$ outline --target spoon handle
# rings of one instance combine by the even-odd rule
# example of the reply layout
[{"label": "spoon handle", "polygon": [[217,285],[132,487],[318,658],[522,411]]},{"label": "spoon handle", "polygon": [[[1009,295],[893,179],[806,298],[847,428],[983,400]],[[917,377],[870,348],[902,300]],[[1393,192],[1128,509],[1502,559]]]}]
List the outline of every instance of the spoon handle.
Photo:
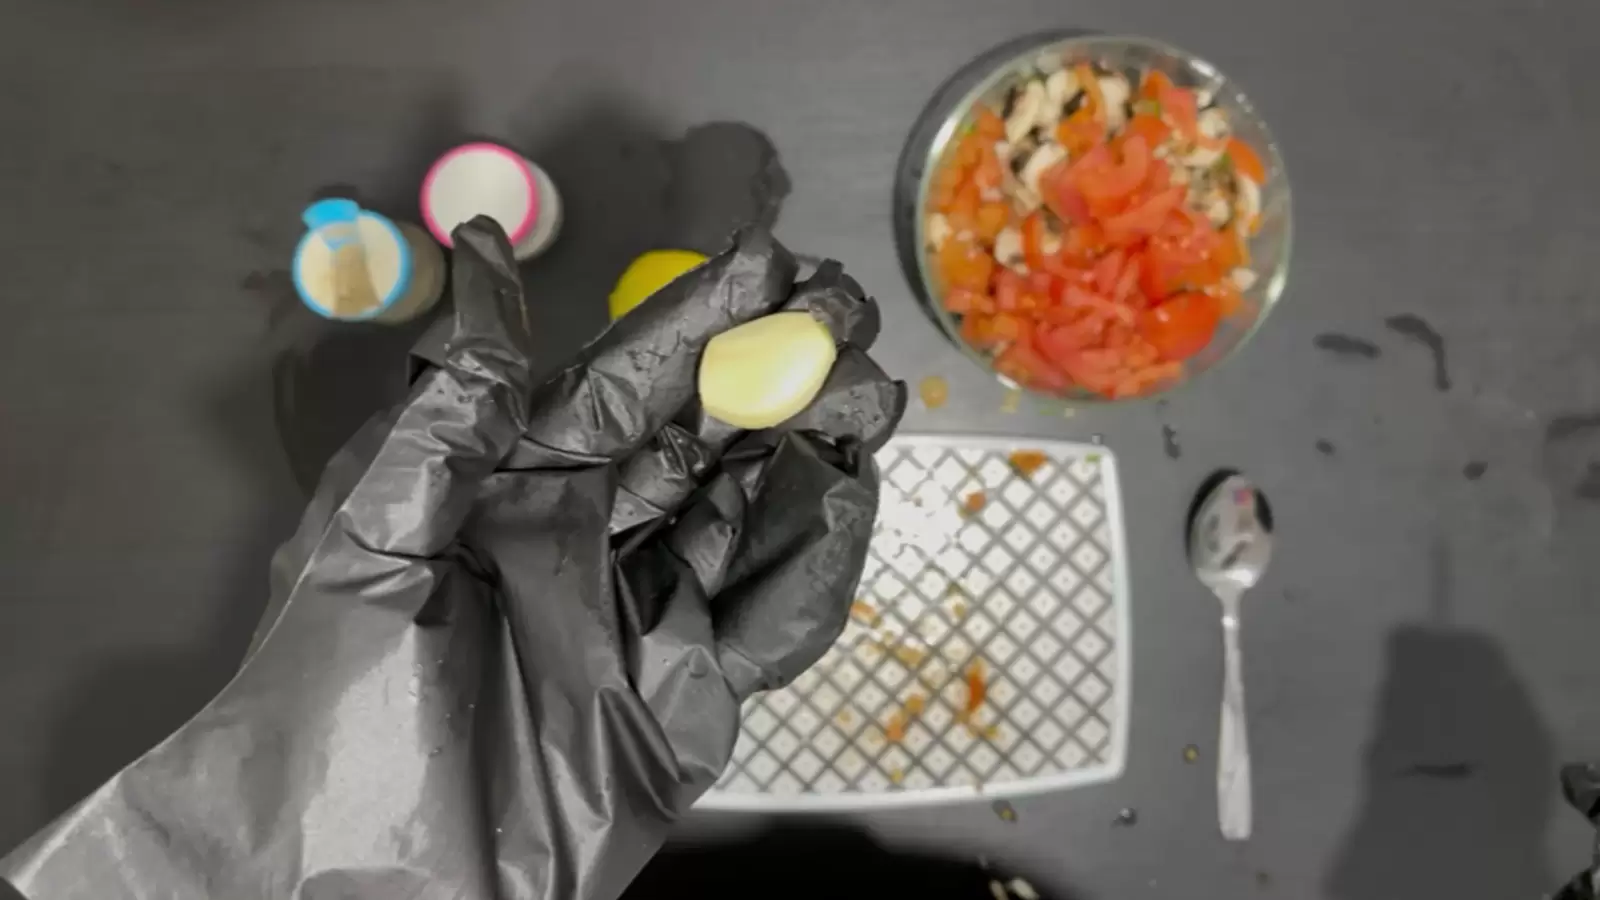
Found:
[{"label": "spoon handle", "polygon": [[1240,621],[1236,602],[1222,618],[1225,651],[1223,691],[1218,755],[1218,810],[1220,829],[1226,839],[1236,841],[1249,839],[1252,829],[1252,803],[1251,766],[1248,741],[1239,637]]}]

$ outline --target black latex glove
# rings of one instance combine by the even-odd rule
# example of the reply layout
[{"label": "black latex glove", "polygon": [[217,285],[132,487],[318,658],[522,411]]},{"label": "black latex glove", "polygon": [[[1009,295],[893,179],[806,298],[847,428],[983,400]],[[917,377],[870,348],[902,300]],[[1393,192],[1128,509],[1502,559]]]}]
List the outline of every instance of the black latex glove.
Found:
[{"label": "black latex glove", "polygon": [[[765,234],[754,234],[638,307],[542,388],[529,384],[529,320],[511,251],[498,228],[482,218],[457,230],[453,277],[455,322],[418,350],[427,361],[403,406],[367,426],[333,461],[296,535],[274,561],[274,594],[251,654],[235,680],[191,722],[0,863],[0,874],[29,898],[614,898],[660,844],[668,825],[714,782],[735,744],[740,702],[752,692],[783,685],[821,655],[843,629],[868,543],[878,493],[871,453],[892,433],[906,397],[863,353],[877,332],[877,309],[833,263],[797,286],[795,260]],[[714,333],[783,307],[809,309],[832,328],[842,351],[822,394],[801,416],[770,432],[742,433],[700,415],[694,391],[700,350]]]}]

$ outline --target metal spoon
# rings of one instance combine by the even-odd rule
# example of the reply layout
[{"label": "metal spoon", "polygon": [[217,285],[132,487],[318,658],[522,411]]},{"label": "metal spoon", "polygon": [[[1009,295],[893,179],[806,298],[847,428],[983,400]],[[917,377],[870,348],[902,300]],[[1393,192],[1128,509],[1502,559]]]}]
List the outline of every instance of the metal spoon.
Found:
[{"label": "metal spoon", "polygon": [[1252,829],[1251,772],[1239,641],[1241,600],[1245,591],[1258,583],[1270,560],[1272,519],[1266,499],[1245,477],[1233,472],[1222,472],[1206,481],[1191,511],[1188,548],[1190,561],[1198,577],[1222,602],[1225,663],[1218,756],[1218,813],[1221,832],[1227,840],[1248,840]]}]

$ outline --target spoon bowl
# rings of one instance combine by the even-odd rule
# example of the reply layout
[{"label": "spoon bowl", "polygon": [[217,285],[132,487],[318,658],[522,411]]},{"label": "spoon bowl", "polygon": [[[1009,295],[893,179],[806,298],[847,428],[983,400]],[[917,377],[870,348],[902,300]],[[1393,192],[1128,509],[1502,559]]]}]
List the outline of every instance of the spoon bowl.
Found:
[{"label": "spoon bowl", "polygon": [[1207,480],[1198,494],[1190,515],[1188,550],[1190,561],[1199,579],[1214,591],[1230,590],[1240,593],[1254,586],[1265,572],[1272,553],[1272,515],[1265,496],[1246,478],[1237,472],[1224,470]]}]

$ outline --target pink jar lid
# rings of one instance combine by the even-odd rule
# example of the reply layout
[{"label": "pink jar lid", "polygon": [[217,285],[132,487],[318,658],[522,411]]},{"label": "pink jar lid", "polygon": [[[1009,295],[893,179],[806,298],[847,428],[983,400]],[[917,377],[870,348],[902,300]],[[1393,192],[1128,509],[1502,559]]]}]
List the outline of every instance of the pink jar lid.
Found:
[{"label": "pink jar lid", "polygon": [[510,243],[516,245],[527,236],[537,222],[540,209],[540,191],[531,164],[524,158],[508,148],[488,142],[475,142],[456,147],[442,155],[430,168],[422,183],[420,202],[423,219],[429,231],[441,245],[452,247],[451,232],[460,224],[480,214],[490,216],[506,231]]}]

